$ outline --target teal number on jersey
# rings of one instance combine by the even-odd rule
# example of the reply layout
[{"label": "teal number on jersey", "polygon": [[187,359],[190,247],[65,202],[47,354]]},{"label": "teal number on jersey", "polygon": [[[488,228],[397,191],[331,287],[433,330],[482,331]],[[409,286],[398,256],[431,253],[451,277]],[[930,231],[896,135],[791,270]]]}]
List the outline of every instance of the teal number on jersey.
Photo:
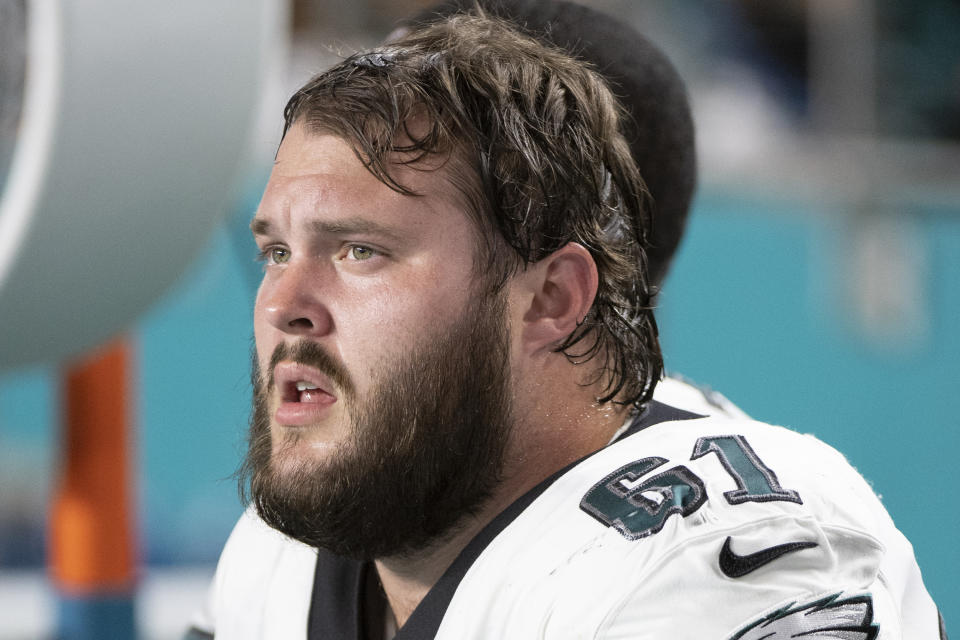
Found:
[{"label": "teal number on jersey", "polygon": [[706,499],[705,487],[700,479],[684,466],[676,466],[645,480],[639,480],[642,476],[666,463],[666,459],[658,457],[649,457],[625,465],[607,476],[588,491],[581,502],[581,508],[607,526],[612,526],[628,539],[633,540],[657,533],[671,514],[678,513],[685,516],[699,509]]},{"label": "teal number on jersey", "polygon": [[[581,509],[605,525],[613,527],[628,539],[635,540],[657,533],[672,514],[677,513],[684,517],[698,510],[707,500],[706,489],[701,479],[683,465],[674,466],[648,479],[642,477],[667,463],[667,459],[660,457],[648,457],[624,465],[595,484],[584,496],[580,504]],[[736,483],[738,489],[723,493],[728,502],[734,505],[749,501],[766,501],[777,500],[803,503],[796,491],[782,489],[773,471],[762,462],[742,435],[701,437],[695,444],[691,460],[695,460],[711,453],[716,453],[723,467]]]},{"label": "teal number on jersey", "polygon": [[722,465],[737,484],[737,490],[724,492],[724,496],[730,504],[738,504],[749,501],[789,501],[803,503],[796,491],[783,489],[779,483],[776,474],[764,464],[750,446],[744,437],[739,435],[701,437],[697,442],[691,456],[691,461],[711,453],[716,453]]}]

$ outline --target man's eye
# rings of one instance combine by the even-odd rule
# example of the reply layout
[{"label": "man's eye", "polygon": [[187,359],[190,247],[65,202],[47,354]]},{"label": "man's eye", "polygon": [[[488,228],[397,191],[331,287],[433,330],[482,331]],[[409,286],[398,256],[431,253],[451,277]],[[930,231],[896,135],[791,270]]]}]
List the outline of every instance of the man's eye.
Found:
[{"label": "man's eye", "polygon": [[360,245],[354,245],[349,248],[348,253],[349,257],[357,261],[364,261],[373,257],[377,252],[371,248]]},{"label": "man's eye", "polygon": [[281,247],[268,247],[261,251],[259,255],[259,259],[267,264],[283,264],[289,261],[290,256],[290,252],[288,249]]}]

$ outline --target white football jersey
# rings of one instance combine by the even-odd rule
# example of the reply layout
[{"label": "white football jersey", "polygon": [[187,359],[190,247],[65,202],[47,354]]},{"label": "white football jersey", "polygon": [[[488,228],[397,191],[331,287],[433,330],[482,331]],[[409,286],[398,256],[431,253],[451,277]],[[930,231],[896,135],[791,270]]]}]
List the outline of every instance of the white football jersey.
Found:
[{"label": "white football jersey", "polygon": [[[910,546],[864,480],[839,453],[813,437],[745,419],[735,407],[708,418],[655,403],[617,441],[545,481],[498,516],[464,550],[397,634],[394,640],[664,639],[841,638],[845,640],[940,639],[937,609],[925,589]],[[192,637],[233,640],[258,638],[363,640],[384,639],[383,602],[372,567],[294,542],[266,526],[249,510],[241,519],[224,549],[204,611],[195,619]]]}]

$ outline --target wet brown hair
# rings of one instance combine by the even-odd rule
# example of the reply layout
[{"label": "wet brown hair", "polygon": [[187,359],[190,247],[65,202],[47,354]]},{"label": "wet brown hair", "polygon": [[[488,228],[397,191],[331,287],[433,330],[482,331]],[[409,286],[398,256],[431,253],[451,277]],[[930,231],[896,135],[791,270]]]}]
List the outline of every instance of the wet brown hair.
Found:
[{"label": "wet brown hair", "polygon": [[624,135],[653,201],[653,222],[647,248],[647,265],[650,282],[658,289],[667,276],[672,260],[682,240],[696,183],[697,169],[694,124],[684,82],[665,53],[627,21],[578,3],[564,0],[442,0],[403,22],[405,30],[479,8],[490,15],[507,20],[522,32],[539,40],[559,47],[575,58],[586,62],[602,75],[629,116],[622,121]]}]

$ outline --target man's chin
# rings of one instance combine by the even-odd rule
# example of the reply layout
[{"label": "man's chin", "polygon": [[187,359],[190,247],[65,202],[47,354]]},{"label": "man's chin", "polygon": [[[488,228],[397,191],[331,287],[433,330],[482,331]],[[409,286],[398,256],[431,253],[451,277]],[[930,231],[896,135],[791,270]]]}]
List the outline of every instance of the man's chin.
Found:
[{"label": "man's chin", "polygon": [[294,438],[285,432],[280,439],[274,436],[271,457],[271,465],[276,472],[283,473],[306,466],[315,466],[321,464],[330,459],[342,448],[342,443],[325,438],[319,432],[313,431],[308,433],[298,433]]}]

